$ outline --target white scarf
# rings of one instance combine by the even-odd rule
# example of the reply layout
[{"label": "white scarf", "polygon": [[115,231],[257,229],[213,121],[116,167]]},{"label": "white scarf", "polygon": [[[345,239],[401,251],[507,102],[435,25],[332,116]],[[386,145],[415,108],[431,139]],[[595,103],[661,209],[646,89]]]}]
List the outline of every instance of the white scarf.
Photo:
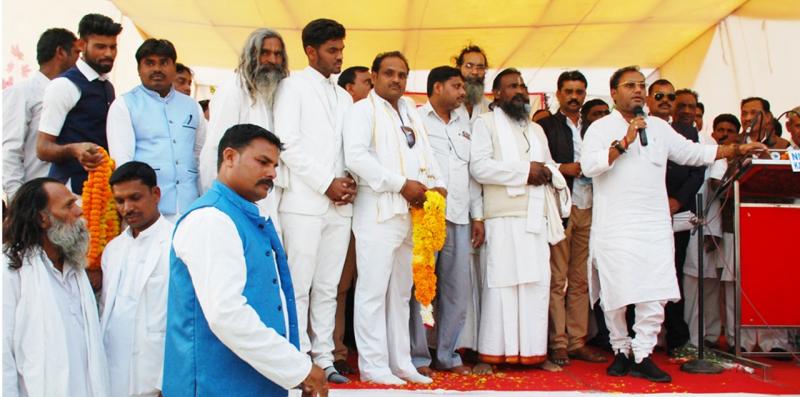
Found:
[{"label": "white scarf", "polygon": [[548,222],[548,241],[551,245],[555,245],[566,237],[564,228],[562,223],[558,219],[569,217],[572,205],[571,196],[566,180],[554,165],[548,164],[546,165],[552,172],[551,183],[547,185],[546,189],[545,212]]},{"label": "white scarf", "polygon": [[[383,166],[395,173],[405,176],[405,160],[402,146],[407,144],[401,137],[395,124],[391,113],[394,109],[387,109],[386,104],[376,96],[375,91],[370,91],[369,98],[373,107],[372,132],[372,138],[378,160]],[[417,142],[413,150],[418,154],[418,162],[423,175],[421,182],[429,188],[433,187],[434,177],[429,166],[435,159],[431,153],[426,130],[410,100],[401,97],[398,104],[401,108],[403,100],[411,111],[407,112],[411,127],[415,130]],[[408,203],[400,193],[385,192],[378,194],[378,223],[381,223],[397,215],[408,213]]]},{"label": "white scarf", "polygon": [[[28,397],[67,397],[67,390],[69,371],[67,345],[63,323],[53,320],[61,317],[54,298],[48,272],[49,260],[43,250],[37,249],[26,257],[23,265],[19,270],[21,295],[15,315],[14,343],[12,347],[18,371],[24,380]],[[80,271],[79,286],[81,305],[84,316],[85,341],[88,350],[89,382],[93,397],[107,396],[108,384],[106,358],[102,345],[96,301],[89,280],[84,271]]]}]

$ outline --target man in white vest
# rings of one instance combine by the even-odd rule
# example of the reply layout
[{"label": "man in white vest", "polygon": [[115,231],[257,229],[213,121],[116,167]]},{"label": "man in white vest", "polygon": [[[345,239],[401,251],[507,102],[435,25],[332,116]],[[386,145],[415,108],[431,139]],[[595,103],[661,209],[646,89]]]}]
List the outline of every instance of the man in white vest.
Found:
[{"label": "man in white vest", "polygon": [[546,211],[546,183],[559,178],[566,185],[551,157],[544,132],[539,125],[531,122],[529,116],[530,109],[527,88],[519,71],[511,68],[502,71],[494,78],[493,91],[496,106],[492,112],[480,115],[473,125],[470,170],[476,181],[483,184],[487,258],[481,294],[481,309],[478,350],[481,363],[474,368],[474,373],[485,374],[491,372],[491,364],[511,364],[538,365],[547,370],[556,370],[561,368],[547,361],[547,337],[550,272],[550,249],[548,244],[556,242],[553,236],[560,232],[560,239],[564,238],[561,220],[557,208],[554,216]]},{"label": "man in white vest", "polygon": [[112,174],[109,181],[118,211],[128,227],[105,247],[101,261],[103,272],[103,289],[100,301],[102,336],[108,362],[111,396],[158,396],[161,390],[169,269],[169,252],[174,225],[159,213],[160,189],[157,185],[156,172],[144,162],[132,161],[119,166]]},{"label": "man in white vest", "polygon": [[349,380],[338,373],[333,364],[333,332],[335,320],[337,289],[350,238],[352,206],[356,193],[355,181],[345,172],[342,133],[342,125],[345,114],[352,104],[351,96],[335,82],[330,75],[340,73],[344,46],[345,28],[337,22],[329,19],[317,19],[307,24],[302,33],[303,46],[310,66],[282,81],[275,105],[275,131],[286,147],[281,158],[288,171],[283,183],[284,193],[279,209],[297,306],[301,351],[310,353],[316,364],[325,370],[328,380],[334,383],[345,383]]},{"label": "man in white vest", "polygon": [[51,178],[36,178],[22,185],[12,201],[3,227],[3,397],[66,397],[77,396],[100,397],[109,396],[106,358],[103,349],[95,297],[85,270],[89,233],[76,197],[58,180]]},{"label": "man in white vest", "polygon": [[354,322],[361,380],[382,384],[431,383],[432,379],[419,373],[411,362],[409,332],[409,303],[412,285],[412,229],[409,206],[420,207],[424,205],[426,189],[436,189],[446,195],[437,162],[433,155],[424,126],[412,100],[403,98],[409,70],[408,64],[401,52],[380,53],[374,60],[371,68],[374,87],[367,98],[353,105],[346,118],[344,140],[346,166],[358,180],[359,191],[354,203],[353,227],[356,243],[358,281],[356,285]]}]

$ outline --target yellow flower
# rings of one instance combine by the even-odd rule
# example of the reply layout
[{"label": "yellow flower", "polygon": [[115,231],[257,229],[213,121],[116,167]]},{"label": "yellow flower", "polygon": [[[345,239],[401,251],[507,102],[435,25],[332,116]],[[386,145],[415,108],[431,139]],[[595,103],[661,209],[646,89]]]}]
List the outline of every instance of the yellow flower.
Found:
[{"label": "yellow flower", "polygon": [[413,232],[412,268],[415,287],[415,297],[422,307],[422,314],[426,325],[433,326],[433,320],[431,304],[436,294],[435,253],[443,247],[446,236],[446,223],[445,216],[446,200],[442,195],[435,191],[428,190],[426,194],[426,200],[422,209],[412,208],[411,213]]}]

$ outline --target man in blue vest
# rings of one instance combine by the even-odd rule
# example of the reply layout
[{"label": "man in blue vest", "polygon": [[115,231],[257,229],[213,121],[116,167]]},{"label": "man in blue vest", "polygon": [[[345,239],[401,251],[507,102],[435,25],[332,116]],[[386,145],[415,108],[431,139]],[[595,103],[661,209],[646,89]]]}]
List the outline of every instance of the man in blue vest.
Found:
[{"label": "man in blue vest", "polygon": [[79,24],[79,36],[78,45],[82,54],[75,66],[69,69],[59,77],[51,81],[45,90],[36,148],[39,160],[52,162],[49,172],[50,176],[68,185],[74,193],[81,194],[84,182],[87,178],[88,172],[98,167],[103,162],[103,156],[99,152],[100,146],[107,149],[106,128],[106,119],[109,107],[115,97],[113,85],[108,80],[108,74],[112,69],[117,50],[117,38],[123,27],[105,15],[89,14],[82,18]]},{"label": "man in blue vest", "polygon": [[135,54],[140,78],[142,83],[113,102],[108,113],[107,130],[110,155],[118,165],[134,160],[144,162],[155,170],[162,195],[158,210],[173,223],[199,195],[198,184],[198,158],[205,139],[206,122],[199,104],[192,98],[175,90],[172,85],[176,75],[176,50],[170,41],[150,38],[144,41]]},{"label": "man in blue vest", "polygon": [[239,124],[228,129],[218,143],[218,176],[208,191],[196,201],[179,220],[173,238],[167,315],[163,391],[164,396],[288,396],[287,389],[300,385],[307,394],[328,396],[324,371],[313,364],[309,356],[299,351],[298,323],[291,277],[285,254],[271,219],[264,217],[255,202],[265,198],[272,188],[282,144],[274,134],[254,124]]}]

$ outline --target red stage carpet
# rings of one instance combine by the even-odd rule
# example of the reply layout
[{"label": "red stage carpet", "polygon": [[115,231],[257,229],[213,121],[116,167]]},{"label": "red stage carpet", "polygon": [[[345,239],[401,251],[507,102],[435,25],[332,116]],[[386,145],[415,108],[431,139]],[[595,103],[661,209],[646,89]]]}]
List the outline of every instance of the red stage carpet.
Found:
[{"label": "red stage carpet", "polygon": [[532,394],[548,395],[554,392],[575,392],[590,393],[594,396],[605,393],[613,394],[668,393],[692,394],[749,393],[780,395],[800,394],[800,366],[792,362],[781,362],[765,359],[773,367],[770,371],[770,380],[764,381],[759,370],[752,374],[739,370],[727,370],[718,375],[702,375],[690,374],[680,371],[678,362],[672,361],[663,353],[656,353],[653,360],[673,377],[672,383],[660,384],[629,376],[619,378],[607,376],[605,372],[606,364],[592,364],[575,360],[561,372],[551,373],[535,369],[512,366],[500,366],[493,376],[461,376],[446,372],[436,372],[431,385],[409,385],[401,387],[387,387],[358,381],[358,376],[351,376],[352,383],[340,386],[332,385],[331,396],[403,395],[405,391],[408,395],[423,394],[439,395],[458,394],[446,392],[480,392],[467,394],[486,394],[499,395],[505,393],[484,393],[489,391],[508,392],[541,392]]}]

